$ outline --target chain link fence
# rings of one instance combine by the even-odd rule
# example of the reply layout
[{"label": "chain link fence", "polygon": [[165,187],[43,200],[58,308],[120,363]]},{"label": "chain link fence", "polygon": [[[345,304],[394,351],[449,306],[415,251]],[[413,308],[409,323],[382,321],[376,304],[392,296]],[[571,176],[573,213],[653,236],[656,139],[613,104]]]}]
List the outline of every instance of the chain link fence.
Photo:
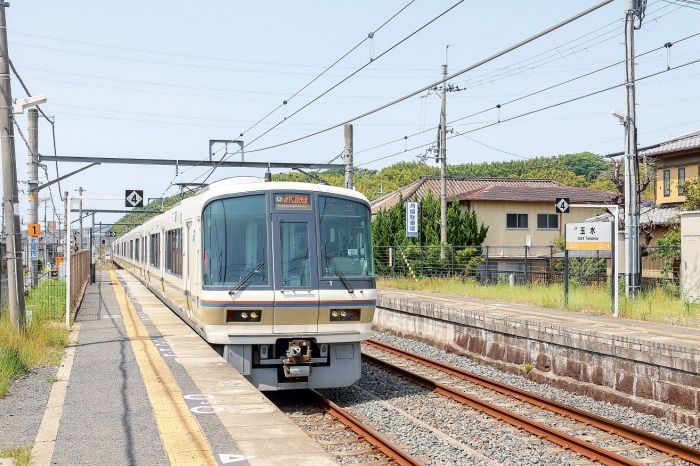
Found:
[{"label": "chain link fence", "polygon": [[[564,281],[564,253],[559,251],[553,246],[494,246],[472,247],[444,246],[410,246],[375,247],[375,272],[378,276],[395,277],[456,277],[475,280],[484,285],[497,284],[525,285],[534,284],[558,284]],[[643,289],[662,287],[668,288],[677,293],[679,282],[680,261],[674,249],[657,247],[645,247],[642,260]],[[590,286],[603,286],[610,281],[611,273],[610,251],[586,251],[585,254],[569,254],[569,280],[573,283]]]}]

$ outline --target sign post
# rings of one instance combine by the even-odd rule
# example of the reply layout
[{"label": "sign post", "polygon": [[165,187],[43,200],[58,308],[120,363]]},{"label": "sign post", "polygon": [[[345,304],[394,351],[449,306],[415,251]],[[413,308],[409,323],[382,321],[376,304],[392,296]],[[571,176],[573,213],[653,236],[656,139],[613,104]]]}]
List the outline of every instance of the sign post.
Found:
[{"label": "sign post", "polygon": [[565,275],[564,279],[565,305],[568,306],[568,254],[570,250],[581,251],[611,251],[612,298],[613,304],[613,317],[618,317],[617,282],[616,258],[615,254],[617,233],[616,222],[617,216],[616,214],[614,222],[603,222],[573,223],[565,225]]},{"label": "sign post", "polygon": [[143,190],[125,190],[125,207],[143,207]]}]

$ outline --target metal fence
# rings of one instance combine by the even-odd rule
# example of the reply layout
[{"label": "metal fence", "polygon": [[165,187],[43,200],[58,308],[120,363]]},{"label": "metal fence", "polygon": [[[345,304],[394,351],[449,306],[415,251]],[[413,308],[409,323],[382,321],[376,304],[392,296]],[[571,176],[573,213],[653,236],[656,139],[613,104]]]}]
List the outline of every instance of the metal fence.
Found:
[{"label": "metal fence", "polygon": [[[564,283],[564,262],[563,253],[559,252],[552,246],[486,246],[482,247],[434,246],[395,246],[391,247],[375,247],[375,272],[378,276],[397,277],[458,277],[464,280],[473,279],[484,285],[497,284],[510,284],[515,285]],[[610,252],[591,251],[584,257],[569,257],[569,278],[571,282],[583,285],[603,286],[611,280]],[[678,287],[680,260],[663,260],[654,257],[663,256],[664,249],[656,247],[645,247],[642,260],[643,288]]]},{"label": "metal fence", "polygon": [[74,313],[77,309],[83,292],[89,281],[90,275],[91,256],[90,251],[84,250],[71,255],[70,262],[71,285],[70,294],[71,313]]}]

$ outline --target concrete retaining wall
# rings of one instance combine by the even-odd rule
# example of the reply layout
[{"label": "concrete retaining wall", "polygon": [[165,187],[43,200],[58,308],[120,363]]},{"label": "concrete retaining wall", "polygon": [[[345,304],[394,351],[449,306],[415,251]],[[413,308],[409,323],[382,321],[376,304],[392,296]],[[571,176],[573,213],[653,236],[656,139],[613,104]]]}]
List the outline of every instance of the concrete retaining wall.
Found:
[{"label": "concrete retaining wall", "polygon": [[[534,381],[606,401],[633,408],[638,411],[700,427],[700,353],[689,348],[575,329],[527,320],[486,314],[428,302],[379,295],[375,314],[374,329],[426,342],[449,351],[469,356],[478,362],[495,366],[507,371],[520,374]],[[527,374],[524,369],[526,362],[535,367]]]}]

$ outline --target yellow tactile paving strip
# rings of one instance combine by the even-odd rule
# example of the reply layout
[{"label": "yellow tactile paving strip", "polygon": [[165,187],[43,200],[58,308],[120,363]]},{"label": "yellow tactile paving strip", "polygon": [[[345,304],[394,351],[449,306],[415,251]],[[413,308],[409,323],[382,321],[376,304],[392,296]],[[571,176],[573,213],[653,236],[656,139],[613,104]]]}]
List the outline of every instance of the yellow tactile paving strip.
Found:
[{"label": "yellow tactile paving strip", "polygon": [[110,275],[126,329],[149,397],[164,449],[172,465],[216,465],[211,449],[199,425],[187,407],[182,394],[174,378],[158,350],[151,340],[145,327],[138,318],[131,302],[127,299],[125,291],[119,282],[114,272],[110,270]]}]

